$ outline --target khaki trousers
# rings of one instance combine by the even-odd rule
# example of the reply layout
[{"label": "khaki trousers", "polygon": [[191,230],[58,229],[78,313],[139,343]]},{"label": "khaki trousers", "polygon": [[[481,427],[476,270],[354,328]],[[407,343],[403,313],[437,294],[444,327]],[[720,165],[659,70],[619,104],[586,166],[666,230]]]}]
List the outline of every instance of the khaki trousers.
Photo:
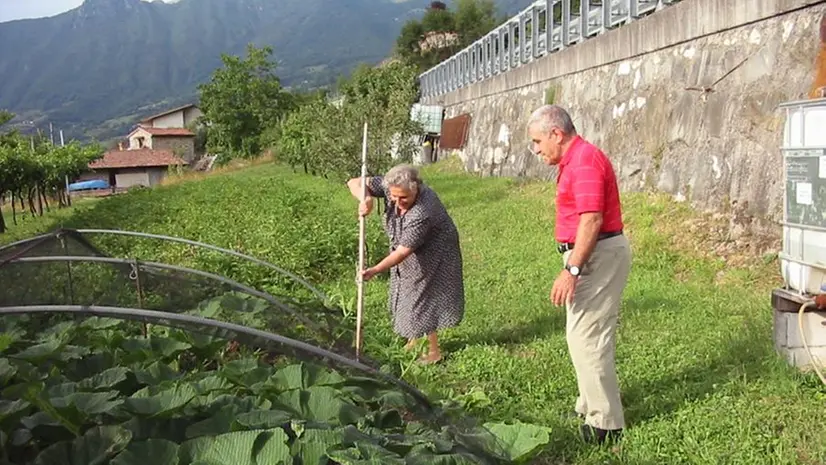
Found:
[{"label": "khaki trousers", "polygon": [[[626,236],[620,235],[597,242],[589,260],[582,268],[572,302],[566,309],[566,335],[570,356],[576,373],[578,392],[575,410],[585,416],[585,423],[601,429],[618,429],[626,427],[621,401],[615,362],[616,333],[621,300],[630,272],[632,255],[630,244]],[[571,251],[563,253],[563,262],[567,263]]]}]

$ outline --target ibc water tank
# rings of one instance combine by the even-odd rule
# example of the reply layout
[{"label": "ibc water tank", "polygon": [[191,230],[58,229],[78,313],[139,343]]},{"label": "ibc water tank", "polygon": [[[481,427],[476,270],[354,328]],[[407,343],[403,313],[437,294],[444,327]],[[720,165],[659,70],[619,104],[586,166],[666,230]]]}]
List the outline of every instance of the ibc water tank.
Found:
[{"label": "ibc water tank", "polygon": [[780,256],[781,272],[787,286],[800,293],[817,294],[826,282],[826,98],[783,103],[780,107],[787,113],[782,148],[785,179],[782,248]]},{"label": "ibc water tank", "polygon": [[411,112],[410,116],[412,120],[422,124],[425,133],[437,134],[441,134],[443,107],[439,105],[425,105],[416,103],[411,106]]}]

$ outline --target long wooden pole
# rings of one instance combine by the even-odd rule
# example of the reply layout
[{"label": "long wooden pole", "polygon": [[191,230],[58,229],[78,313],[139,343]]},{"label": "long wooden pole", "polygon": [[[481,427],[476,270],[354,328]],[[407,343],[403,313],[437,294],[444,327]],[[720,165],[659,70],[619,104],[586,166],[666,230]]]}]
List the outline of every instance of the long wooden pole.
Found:
[{"label": "long wooden pole", "polygon": [[[364,294],[363,290],[364,284],[362,273],[365,268],[365,216],[359,214],[359,264],[357,298],[357,317],[356,340],[356,356],[358,361],[361,352],[362,340],[362,320],[364,300]],[[361,184],[362,188],[361,197],[361,202],[365,201],[367,193],[366,179],[367,169],[367,124],[365,121],[363,133],[362,161],[361,170]]]}]

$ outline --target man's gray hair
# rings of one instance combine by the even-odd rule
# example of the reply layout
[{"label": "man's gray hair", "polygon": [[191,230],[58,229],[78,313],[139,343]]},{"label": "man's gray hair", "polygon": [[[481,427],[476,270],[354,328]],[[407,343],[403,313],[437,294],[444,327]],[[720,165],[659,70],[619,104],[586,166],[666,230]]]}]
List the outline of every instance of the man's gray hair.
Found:
[{"label": "man's gray hair", "polygon": [[411,165],[403,164],[391,168],[385,175],[383,179],[384,186],[388,188],[392,186],[412,191],[413,189],[418,187],[421,182],[418,169]]},{"label": "man's gray hair", "polygon": [[569,113],[561,107],[556,105],[543,105],[537,109],[532,113],[528,124],[528,128],[536,124],[538,129],[543,133],[549,133],[554,127],[559,129],[567,135],[576,135],[576,128]]}]

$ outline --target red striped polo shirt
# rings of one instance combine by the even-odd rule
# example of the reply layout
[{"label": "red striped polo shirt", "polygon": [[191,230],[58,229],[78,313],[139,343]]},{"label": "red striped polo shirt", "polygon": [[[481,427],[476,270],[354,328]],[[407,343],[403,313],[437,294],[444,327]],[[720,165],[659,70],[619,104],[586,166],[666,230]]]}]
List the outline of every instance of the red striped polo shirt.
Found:
[{"label": "red striped polo shirt", "polygon": [[600,233],[615,232],[624,228],[623,224],[617,179],[610,161],[601,150],[577,135],[563,157],[559,165],[559,172],[557,180],[556,211],[556,222],[555,233],[557,241],[568,243],[575,242],[580,214],[588,212],[603,212],[603,220]]}]

